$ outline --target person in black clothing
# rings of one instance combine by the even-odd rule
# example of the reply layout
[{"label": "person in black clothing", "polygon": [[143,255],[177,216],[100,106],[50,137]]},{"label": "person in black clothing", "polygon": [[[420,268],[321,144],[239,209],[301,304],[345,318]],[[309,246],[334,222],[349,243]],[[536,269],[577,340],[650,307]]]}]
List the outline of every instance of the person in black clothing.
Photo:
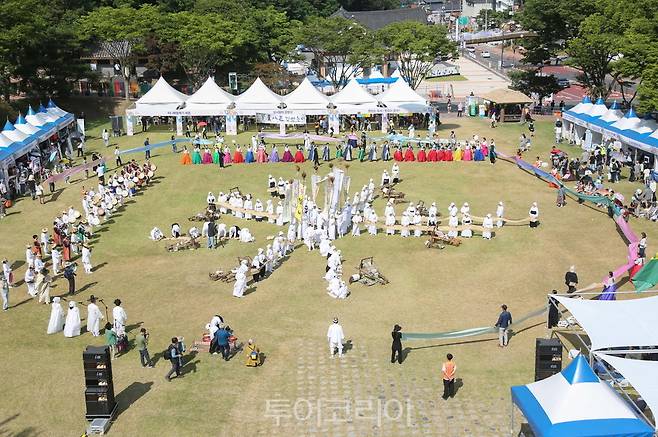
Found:
[{"label": "person in black clothing", "polygon": [[171,363],[172,367],[165,377],[167,381],[171,381],[171,376],[175,373],[177,377],[180,377],[182,364],[182,355],[185,351],[185,347],[181,338],[180,342],[177,337],[173,337],[170,344],[165,352],[166,352],[165,359],[169,359]]},{"label": "person in black clothing", "polygon": [[63,274],[64,278],[68,280],[68,295],[74,295],[76,290],[75,283],[75,264],[71,263],[68,263],[65,268]]},{"label": "person in black clothing", "polygon": [[395,363],[396,359],[397,354],[397,360],[399,364],[402,364],[402,349],[401,338],[402,336],[401,331],[402,327],[396,324],[393,329],[391,333],[392,337],[392,348],[391,363]]},{"label": "person in black clothing", "polygon": [[568,289],[567,293],[572,293],[576,291],[576,287],[578,283],[578,277],[576,272],[575,271],[575,266],[571,266],[568,272],[566,272],[565,277],[565,285],[567,285]]},{"label": "person in black clothing", "polygon": [[[550,329],[557,326],[558,322],[560,318],[559,312],[558,305],[557,301],[553,298],[549,296],[548,301],[549,305],[548,316],[548,328]],[[553,295],[557,294],[557,290],[552,290]]]}]

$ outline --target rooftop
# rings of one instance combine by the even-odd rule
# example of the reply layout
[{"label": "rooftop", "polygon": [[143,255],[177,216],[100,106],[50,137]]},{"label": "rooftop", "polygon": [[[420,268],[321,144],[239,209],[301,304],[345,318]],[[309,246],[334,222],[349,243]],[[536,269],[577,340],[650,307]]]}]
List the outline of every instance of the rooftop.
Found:
[{"label": "rooftop", "polygon": [[422,8],[405,8],[388,10],[374,11],[347,11],[342,7],[331,16],[333,17],[342,17],[348,19],[352,19],[358,22],[364,26],[372,30],[376,30],[394,22],[407,21],[416,21],[422,23],[427,23],[427,14]]}]

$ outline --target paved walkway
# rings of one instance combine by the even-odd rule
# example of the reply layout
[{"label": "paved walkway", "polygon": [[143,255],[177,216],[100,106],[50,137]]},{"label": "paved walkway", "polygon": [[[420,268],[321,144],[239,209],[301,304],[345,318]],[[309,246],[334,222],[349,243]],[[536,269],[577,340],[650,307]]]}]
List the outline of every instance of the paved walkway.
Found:
[{"label": "paved walkway", "polygon": [[445,90],[448,86],[452,85],[455,97],[453,101],[467,96],[472,92],[476,95],[498,88],[506,88],[510,82],[491,72],[482,66],[471,60],[467,57],[460,57],[455,63],[460,68],[460,74],[469,80],[463,81],[431,82],[423,81],[417,91],[422,95],[429,95],[429,90]]},{"label": "paved walkway", "polygon": [[[494,397],[482,400],[470,399],[458,391],[456,397],[446,401],[441,398],[442,385],[435,375],[436,369],[428,369],[425,376],[420,375],[412,376],[391,366],[399,366],[387,363],[382,365],[381,357],[372,357],[367,346],[360,344],[348,350],[343,358],[330,358],[326,344],[310,344],[299,340],[298,347],[299,354],[295,367],[285,376],[296,379],[291,392],[285,393],[276,389],[270,399],[261,401],[261,413],[249,416],[259,418],[250,424],[258,435],[357,437],[374,436],[459,436],[498,437],[509,434],[509,397]],[[478,387],[478,393],[492,393],[485,387]]]}]

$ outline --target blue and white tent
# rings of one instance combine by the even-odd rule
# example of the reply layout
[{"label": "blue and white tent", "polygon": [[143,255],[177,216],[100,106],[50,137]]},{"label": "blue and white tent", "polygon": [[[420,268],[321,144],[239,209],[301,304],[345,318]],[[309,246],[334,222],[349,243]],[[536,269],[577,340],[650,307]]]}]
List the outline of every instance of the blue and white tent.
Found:
[{"label": "blue and white tent", "polygon": [[605,382],[601,381],[589,365],[585,357],[578,355],[570,365],[561,372],[543,380],[522,386],[515,386],[511,388],[512,401],[523,413],[536,437],[650,437],[654,435],[654,429],[636,414],[632,407]]}]

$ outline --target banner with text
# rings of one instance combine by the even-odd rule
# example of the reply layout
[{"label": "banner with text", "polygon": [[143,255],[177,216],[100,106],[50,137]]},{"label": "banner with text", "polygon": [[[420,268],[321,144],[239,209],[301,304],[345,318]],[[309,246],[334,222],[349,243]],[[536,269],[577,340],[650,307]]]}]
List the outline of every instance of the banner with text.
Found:
[{"label": "banner with text", "polygon": [[266,124],[306,124],[306,115],[302,113],[298,113],[291,111],[275,111],[271,113],[257,113],[256,115],[257,123]]}]

